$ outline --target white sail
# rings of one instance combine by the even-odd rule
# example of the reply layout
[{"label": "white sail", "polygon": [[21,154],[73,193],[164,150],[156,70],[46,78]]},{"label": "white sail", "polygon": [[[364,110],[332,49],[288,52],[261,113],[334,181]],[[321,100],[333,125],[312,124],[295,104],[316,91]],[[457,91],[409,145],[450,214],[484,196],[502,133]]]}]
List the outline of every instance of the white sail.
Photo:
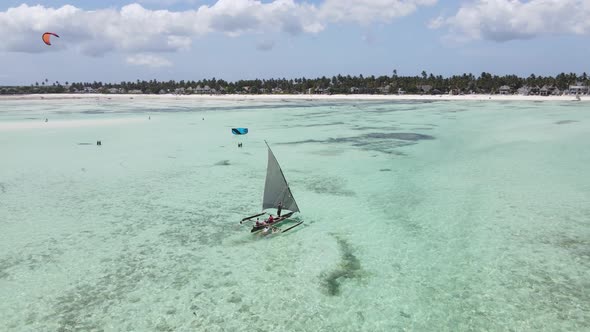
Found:
[{"label": "white sail", "polygon": [[272,208],[277,208],[279,203],[282,203],[282,208],[285,210],[289,210],[295,212],[299,211],[297,204],[290,190],[279,164],[271,150],[268,146],[268,160],[267,171],[263,201],[263,209]]}]

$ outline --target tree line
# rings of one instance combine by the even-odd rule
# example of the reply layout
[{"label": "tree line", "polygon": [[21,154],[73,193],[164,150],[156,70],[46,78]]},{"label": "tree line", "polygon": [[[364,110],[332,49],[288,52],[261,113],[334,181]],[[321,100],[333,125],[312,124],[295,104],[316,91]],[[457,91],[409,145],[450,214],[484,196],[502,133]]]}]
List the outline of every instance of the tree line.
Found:
[{"label": "tree line", "polygon": [[51,82],[47,79],[24,86],[8,86],[0,87],[0,94],[61,93],[91,92],[100,93],[133,93],[156,94],[163,93],[200,94],[234,94],[238,93],[257,94],[281,93],[288,94],[322,93],[327,94],[396,94],[402,92],[410,94],[475,93],[497,93],[501,87],[507,86],[514,92],[523,86],[534,87],[550,86],[562,90],[567,90],[569,86],[580,82],[587,86],[589,82],[588,74],[562,73],[555,76],[544,76],[532,74],[526,78],[515,75],[500,76],[485,72],[476,77],[472,73],[445,77],[422,71],[421,75],[411,76],[398,76],[396,69],[390,76],[362,76],[339,75],[330,77],[281,79],[258,79],[229,82],[222,79],[183,80],[177,81],[140,80],[116,83],[90,82]]}]

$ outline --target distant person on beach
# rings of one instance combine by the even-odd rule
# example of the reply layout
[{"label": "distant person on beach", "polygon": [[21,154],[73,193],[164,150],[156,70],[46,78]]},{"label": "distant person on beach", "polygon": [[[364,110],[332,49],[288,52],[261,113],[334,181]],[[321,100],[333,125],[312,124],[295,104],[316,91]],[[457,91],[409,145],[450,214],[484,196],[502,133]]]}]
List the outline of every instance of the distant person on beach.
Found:
[{"label": "distant person on beach", "polygon": [[47,119],[46,117],[45,122],[48,122],[48,118]]}]

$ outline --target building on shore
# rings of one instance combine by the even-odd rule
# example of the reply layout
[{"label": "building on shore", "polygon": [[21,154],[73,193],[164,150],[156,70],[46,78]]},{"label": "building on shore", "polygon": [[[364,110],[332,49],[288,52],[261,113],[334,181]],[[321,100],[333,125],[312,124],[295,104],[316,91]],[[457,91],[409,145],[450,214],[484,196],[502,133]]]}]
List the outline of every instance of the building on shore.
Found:
[{"label": "building on shore", "polygon": [[511,94],[512,88],[506,85],[504,85],[499,88],[499,94],[503,95],[507,95]]},{"label": "building on shore", "polygon": [[525,86],[520,87],[517,91],[518,94],[524,96],[528,96],[530,93],[530,86],[529,88],[526,84]]},{"label": "building on shore", "polygon": [[534,87],[530,87],[529,91],[529,95],[539,95],[540,93],[541,88],[538,86],[532,86]]},{"label": "building on shore", "polygon": [[580,82],[576,82],[576,84],[572,85],[569,86],[569,94],[574,95],[584,95],[589,93],[589,87],[584,84],[585,83]]},{"label": "building on shore", "polygon": [[432,90],[432,86],[430,85],[418,85],[416,86],[418,90],[421,94],[427,94]]},{"label": "building on shore", "polygon": [[542,96],[545,96],[554,95],[554,92],[556,89],[557,88],[551,85],[544,85],[540,90],[539,94]]},{"label": "building on shore", "polygon": [[378,88],[379,93],[384,94],[389,94],[391,90],[391,88],[390,84],[386,84],[388,85]]}]

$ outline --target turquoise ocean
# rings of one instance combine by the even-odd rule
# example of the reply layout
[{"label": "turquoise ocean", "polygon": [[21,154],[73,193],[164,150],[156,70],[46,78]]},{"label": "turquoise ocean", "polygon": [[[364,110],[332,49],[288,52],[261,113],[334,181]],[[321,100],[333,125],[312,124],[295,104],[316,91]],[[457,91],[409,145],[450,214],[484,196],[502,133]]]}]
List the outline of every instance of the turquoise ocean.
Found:
[{"label": "turquoise ocean", "polygon": [[[83,99],[34,101],[2,100],[0,106],[0,331],[590,331],[590,113],[586,104],[573,102],[338,101],[106,100]],[[261,210],[267,159],[266,141],[271,146],[301,211],[294,218],[305,223],[289,232],[265,237],[250,234],[250,228],[238,221]],[[248,127],[247,136],[233,136],[231,127]]]}]

